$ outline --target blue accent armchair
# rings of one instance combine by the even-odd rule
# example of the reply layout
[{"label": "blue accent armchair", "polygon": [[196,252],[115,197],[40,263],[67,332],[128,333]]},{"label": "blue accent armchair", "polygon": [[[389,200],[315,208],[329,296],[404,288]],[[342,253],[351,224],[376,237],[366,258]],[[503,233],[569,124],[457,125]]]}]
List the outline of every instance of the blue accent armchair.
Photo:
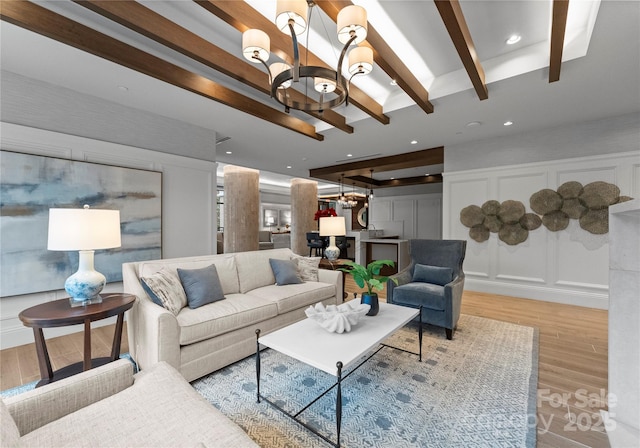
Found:
[{"label": "blue accent armchair", "polygon": [[447,339],[451,340],[459,319],[464,285],[464,278],[463,263],[466,251],[466,240],[429,240],[415,239],[409,241],[411,261],[408,267],[392,277],[398,280],[397,286],[390,278],[387,284],[387,301],[393,304],[415,308],[422,306],[421,322],[445,328]]}]

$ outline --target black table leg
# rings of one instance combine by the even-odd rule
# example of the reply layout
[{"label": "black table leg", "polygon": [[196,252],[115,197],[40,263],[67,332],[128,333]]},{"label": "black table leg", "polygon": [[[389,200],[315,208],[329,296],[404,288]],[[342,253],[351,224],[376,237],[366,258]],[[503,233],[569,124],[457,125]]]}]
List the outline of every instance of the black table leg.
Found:
[{"label": "black table leg", "polygon": [[337,385],[336,408],[336,416],[337,434],[337,438],[336,447],[340,448],[341,425],[342,415],[342,394],[341,390],[342,372],[343,363],[338,361],[336,365],[337,369]]},{"label": "black table leg", "polygon": [[256,329],[255,331],[256,335],[256,371],[257,391],[256,395],[257,399],[257,402],[260,403],[260,363],[261,365],[260,358],[260,348],[258,340],[259,340],[260,333],[260,329]]},{"label": "black table leg", "polygon": [[421,306],[420,305],[419,312],[419,362],[422,362],[422,348],[423,332],[422,311],[423,307]]}]

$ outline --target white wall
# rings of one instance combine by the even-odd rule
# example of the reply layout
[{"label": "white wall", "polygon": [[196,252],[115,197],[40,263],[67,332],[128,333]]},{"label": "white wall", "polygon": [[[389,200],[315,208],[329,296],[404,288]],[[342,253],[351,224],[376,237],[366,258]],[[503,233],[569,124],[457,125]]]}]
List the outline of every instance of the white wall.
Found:
[{"label": "white wall", "polygon": [[[118,144],[7,123],[0,123],[2,149],[46,156],[158,171],[163,172],[162,201],[162,244],[163,258],[167,258],[216,253],[215,235],[216,211],[215,206],[216,178],[216,163]],[[18,317],[20,311],[33,305],[66,297],[66,291],[62,290],[0,298],[0,340],[2,349],[33,342],[32,330],[23,326]],[[76,326],[44,330],[47,338],[82,330]],[[122,291],[122,283],[108,284],[105,291]],[[112,323],[113,319],[99,322],[103,324]]]},{"label": "white wall", "polygon": [[523,202],[530,213],[529,199],[532,194],[544,188],[556,189],[566,181],[578,181],[584,184],[595,181],[603,181],[616,184],[624,195],[640,198],[640,154],[635,141],[629,144],[630,148],[636,147],[636,151],[600,156],[582,157],[552,161],[445,173],[444,177],[443,238],[468,240],[465,263],[466,289],[604,309],[608,308],[608,286],[609,248],[607,235],[597,236],[582,230],[574,219],[568,229],[558,232],[551,232],[543,226],[531,232],[524,243],[514,246],[502,243],[493,232],[488,241],[478,243],[468,237],[468,228],[460,223],[459,214],[464,207],[474,204],[480,206],[487,200],[494,199],[501,202],[510,199]]}]

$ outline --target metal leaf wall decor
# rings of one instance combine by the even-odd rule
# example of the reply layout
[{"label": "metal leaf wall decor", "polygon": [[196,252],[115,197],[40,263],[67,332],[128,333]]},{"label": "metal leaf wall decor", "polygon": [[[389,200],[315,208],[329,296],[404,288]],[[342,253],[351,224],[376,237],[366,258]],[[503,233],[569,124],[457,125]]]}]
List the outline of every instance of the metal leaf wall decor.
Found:
[{"label": "metal leaf wall decor", "polygon": [[460,222],[469,228],[469,237],[478,242],[488,241],[490,233],[497,233],[499,239],[509,245],[517,245],[527,240],[529,232],[543,225],[550,231],[559,231],[567,228],[571,219],[578,220],[581,228],[593,234],[608,234],[608,207],[614,204],[631,200],[631,197],[620,195],[620,189],[612,184],[600,181],[590,183],[584,186],[580,182],[572,181],[562,184],[557,190],[543,189],[530,196],[530,208],[536,213],[526,213],[524,203],[513,200],[507,200],[501,203],[495,200],[486,201],[482,206],[470,205],[460,211]]}]

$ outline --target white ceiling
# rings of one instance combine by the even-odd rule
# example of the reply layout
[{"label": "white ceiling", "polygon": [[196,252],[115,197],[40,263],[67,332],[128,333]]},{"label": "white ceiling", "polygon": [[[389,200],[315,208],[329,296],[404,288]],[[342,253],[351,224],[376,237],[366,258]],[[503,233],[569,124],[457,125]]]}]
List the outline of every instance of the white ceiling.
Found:
[{"label": "white ceiling", "polygon": [[[316,124],[325,141],[312,139],[18,27],[1,21],[1,60],[2,69],[126,105],[211,129],[230,138],[217,146],[217,161],[246,166],[279,174],[274,183],[291,176],[308,177],[309,169],[355,160],[399,154],[439,146],[448,146],[633,112],[640,110],[640,2],[571,0],[560,82],[548,83],[549,45],[551,1],[461,1],[462,8],[486,76],[489,98],[480,102],[432,1],[358,0],[368,11],[371,23],[430,93],[435,112],[427,115],[376,66],[371,76],[353,79],[355,84],[382,104],[392,123],[386,126],[371,118],[352,105],[337,109],[356,130],[350,135],[300,113],[294,115]],[[64,0],[37,3],[223,84],[277,108],[276,102],[267,96],[250,90],[210,69],[71,2]],[[239,57],[241,33],[189,0],[172,1],[146,1],[142,3]],[[333,41],[335,26],[323,13],[311,19],[319,37],[326,39],[325,27]],[[275,1],[251,0],[268,17],[273,14]],[[336,50],[324,45],[310,44],[310,49],[320,55],[328,53],[329,65]],[[522,40],[512,47],[504,43],[512,33],[522,33]],[[374,175],[378,179],[417,174],[388,172]],[[411,173],[427,174],[427,168],[416,168]],[[507,119],[515,122],[511,127],[502,126]],[[429,174],[444,167],[429,167]],[[480,122],[478,126],[466,126],[471,122]]]}]

